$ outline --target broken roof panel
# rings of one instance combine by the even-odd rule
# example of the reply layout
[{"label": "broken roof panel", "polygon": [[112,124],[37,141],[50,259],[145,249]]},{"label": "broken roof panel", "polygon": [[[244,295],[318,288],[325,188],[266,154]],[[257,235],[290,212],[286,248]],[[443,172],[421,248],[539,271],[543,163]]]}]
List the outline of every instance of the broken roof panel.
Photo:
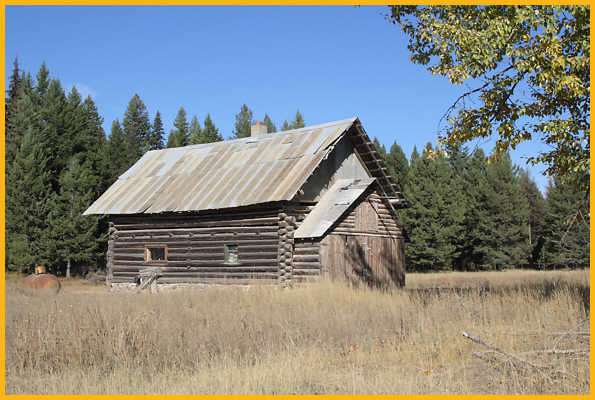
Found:
[{"label": "broken roof panel", "polygon": [[244,206],[274,201],[291,200],[302,185],[337,142],[356,123],[357,117],[339,121],[277,133],[228,141],[151,151],[147,152],[128,170],[98,199],[83,214],[133,214],[208,210]]},{"label": "broken roof panel", "polygon": [[365,178],[363,179],[345,179],[337,180],[322,197],[318,203],[314,208],[307,216],[294,234],[294,238],[315,238],[322,237],[328,230],[347,210],[376,180],[375,178]]}]

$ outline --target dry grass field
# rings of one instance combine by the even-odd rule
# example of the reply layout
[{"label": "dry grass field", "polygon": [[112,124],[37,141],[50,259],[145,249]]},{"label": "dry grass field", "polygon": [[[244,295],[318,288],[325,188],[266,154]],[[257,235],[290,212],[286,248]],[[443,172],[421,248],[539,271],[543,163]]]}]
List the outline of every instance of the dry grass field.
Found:
[{"label": "dry grass field", "polygon": [[[63,291],[55,297],[26,296],[20,289],[20,279],[9,278],[6,285],[6,391],[10,394],[444,394],[564,394],[589,393],[589,271],[539,272],[514,271],[495,273],[408,274],[407,289],[389,293],[326,282],[287,290],[268,287],[180,290],[162,293],[107,293],[105,287],[84,285],[77,280],[63,281]],[[463,330],[491,347],[476,343],[462,335]]]}]

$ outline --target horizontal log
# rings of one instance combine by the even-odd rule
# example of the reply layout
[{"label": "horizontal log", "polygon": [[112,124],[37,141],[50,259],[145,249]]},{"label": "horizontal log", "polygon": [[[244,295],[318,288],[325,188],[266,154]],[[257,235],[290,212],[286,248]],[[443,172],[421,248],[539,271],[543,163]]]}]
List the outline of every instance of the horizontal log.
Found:
[{"label": "horizontal log", "polygon": [[301,276],[310,275],[308,276],[320,275],[320,270],[316,269],[300,269],[294,268],[292,272],[294,276]]},{"label": "horizontal log", "polygon": [[[172,253],[168,254],[168,261],[196,260],[198,261],[207,260],[224,260],[224,254],[223,252],[219,254],[210,254],[190,253],[186,254],[176,253]],[[240,261],[244,260],[263,259],[272,259],[276,260],[278,256],[278,252],[272,252],[266,253],[262,252],[254,253],[245,253],[240,251],[238,256]]]},{"label": "horizontal log", "polygon": [[[213,249],[222,247],[227,244],[231,244],[229,240],[176,240],[167,243],[168,248],[182,248],[205,249]],[[253,235],[250,239],[236,241],[243,248],[255,249],[253,250],[276,248],[278,247],[278,238],[272,239],[255,239]],[[128,249],[143,248],[147,243],[144,241],[123,241],[114,243],[114,249]]]},{"label": "horizontal log", "polygon": [[320,262],[294,262],[293,265],[294,268],[301,269],[320,269],[321,265]]},{"label": "horizontal log", "polygon": [[[275,279],[279,276],[277,272],[210,272],[199,271],[201,272],[187,273],[165,273],[158,277],[158,282],[170,279],[184,279],[188,280],[200,278],[226,278],[233,279],[237,278],[258,279]],[[131,277],[136,278],[138,274],[131,271],[115,271],[113,276],[126,277]]]},{"label": "horizontal log", "polygon": [[[114,268],[116,265],[121,266],[152,267],[175,266],[183,267],[190,266],[223,266],[230,265],[220,261],[198,261],[194,260],[180,261],[169,261],[165,264],[159,264],[153,263],[151,264],[140,261],[123,260],[121,261],[114,261]],[[278,262],[277,259],[251,259],[247,260],[240,260],[240,262],[233,265],[252,266],[277,266]]]},{"label": "horizontal log", "polygon": [[[190,252],[211,253],[224,253],[224,244],[213,246],[184,245],[177,243],[173,245],[168,244],[168,252],[172,253],[177,252],[187,253]],[[265,245],[261,246],[255,245],[246,245],[240,242],[238,245],[241,252],[253,253],[262,252],[264,253],[277,252],[278,248],[278,243],[276,242],[272,245]],[[124,246],[116,248],[112,253],[124,255],[125,254],[143,254],[145,246],[143,245],[136,245],[134,246]],[[226,244],[230,244],[229,242],[225,242]]]},{"label": "horizontal log", "polygon": [[217,284],[225,285],[226,284],[245,285],[256,285],[260,284],[275,285],[278,281],[278,277],[276,277],[265,279],[249,279],[243,278],[238,277],[238,278],[223,279],[219,279],[193,278],[160,278],[157,283],[160,284]]},{"label": "horizontal log", "polygon": [[305,283],[316,282],[320,280],[322,276],[318,275],[313,276],[311,275],[305,275],[299,276],[300,275],[296,276],[291,280],[295,283]]},{"label": "horizontal log", "polygon": [[[167,259],[167,263],[172,262],[201,261],[219,263],[219,262],[224,263],[224,253],[216,254],[198,254],[194,253],[188,254],[183,254],[169,253]],[[267,260],[278,260],[278,253],[239,253],[239,262],[249,262],[252,260],[266,259]],[[113,258],[113,262],[135,262],[144,263],[145,258],[143,254],[135,255],[128,254],[124,255],[116,255]],[[146,263],[149,264],[164,264],[162,263]]]},{"label": "horizontal log", "polygon": [[256,225],[277,225],[279,220],[277,217],[252,218],[246,219],[226,219],[210,220],[206,221],[179,219],[163,221],[153,221],[151,217],[147,217],[144,222],[135,221],[134,223],[127,223],[115,224],[115,228],[119,231],[130,230],[148,230],[157,229],[180,228],[197,228],[220,227],[244,227]]},{"label": "horizontal log", "polygon": [[183,234],[188,235],[192,234],[219,233],[245,233],[268,232],[276,232],[279,228],[275,225],[268,226],[254,226],[246,227],[242,226],[234,227],[220,227],[198,228],[180,228],[158,229],[127,230],[123,231],[118,231],[118,237],[125,237],[153,235],[179,235]]},{"label": "horizontal log", "polygon": [[161,273],[164,277],[173,274],[181,274],[190,276],[198,272],[212,272],[233,273],[237,272],[250,273],[278,273],[278,267],[274,266],[270,266],[266,267],[262,266],[254,266],[250,267],[244,266],[237,266],[225,265],[227,266],[213,267],[193,267],[189,268],[175,267],[166,267],[162,269]]},{"label": "horizontal log", "polygon": [[215,221],[223,219],[228,219],[232,220],[237,219],[247,219],[273,217],[277,218],[279,212],[278,208],[271,208],[267,210],[262,210],[244,211],[206,212],[199,214],[182,214],[164,215],[154,214],[128,215],[112,216],[113,224],[142,223],[149,218],[153,221],[161,221],[182,220],[186,221],[190,220],[209,221],[207,220]]},{"label": "horizontal log", "polygon": [[120,243],[138,244],[151,243],[172,243],[176,242],[187,243],[201,243],[210,241],[228,243],[231,241],[255,241],[260,239],[265,240],[270,240],[278,238],[277,232],[264,232],[258,233],[257,232],[250,234],[237,234],[231,233],[211,235],[193,236],[182,236],[178,235],[173,237],[168,238],[154,239],[147,236],[143,237],[136,237],[128,236],[116,239],[115,242],[116,247],[120,247]]},{"label": "horizontal log", "polygon": [[195,271],[191,273],[181,272],[174,272],[170,273],[166,272],[159,276],[159,280],[166,278],[240,278],[263,279],[273,279],[278,277],[278,272],[276,271],[261,272],[253,271]]},{"label": "horizontal log", "polygon": [[299,246],[298,248],[297,244],[294,249],[294,253],[295,255],[302,254],[318,254],[319,250],[319,246]]},{"label": "horizontal log", "polygon": [[294,258],[294,262],[314,262],[319,260],[319,258],[318,254],[295,254],[293,260]]},{"label": "horizontal log", "polygon": [[309,247],[313,247],[313,246],[317,247],[319,246],[319,242],[311,239],[300,239],[295,241],[295,247],[296,249],[300,248]]}]

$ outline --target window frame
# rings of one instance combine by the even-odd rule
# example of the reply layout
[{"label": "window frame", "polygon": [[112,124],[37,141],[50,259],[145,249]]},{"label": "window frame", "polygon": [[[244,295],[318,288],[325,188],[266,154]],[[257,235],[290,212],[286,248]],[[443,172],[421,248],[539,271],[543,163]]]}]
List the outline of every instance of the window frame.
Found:
[{"label": "window frame", "polygon": [[[145,263],[152,264],[166,264],[168,261],[168,246],[166,245],[160,245],[162,244],[156,245],[152,244],[150,245],[145,245],[144,248],[144,259]],[[164,259],[162,260],[151,260],[150,257],[150,249],[154,249],[155,248],[160,248],[164,250]]]},{"label": "window frame", "polygon": [[[236,265],[240,264],[239,253],[239,245],[236,243],[230,243],[228,244],[224,244],[224,264],[229,265]],[[237,260],[236,262],[228,262],[228,257],[230,248],[228,247],[232,246],[235,248],[235,252]]]}]

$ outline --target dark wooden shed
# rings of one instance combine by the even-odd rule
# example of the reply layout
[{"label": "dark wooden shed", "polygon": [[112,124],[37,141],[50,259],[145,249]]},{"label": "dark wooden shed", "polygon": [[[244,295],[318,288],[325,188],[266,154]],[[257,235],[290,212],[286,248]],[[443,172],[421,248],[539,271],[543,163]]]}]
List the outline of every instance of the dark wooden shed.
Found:
[{"label": "dark wooden shed", "polygon": [[85,214],[108,214],[110,219],[107,261],[108,285],[125,287],[200,284],[248,284],[263,283],[289,285],[299,282],[315,281],[323,277],[368,283],[377,286],[401,286],[405,282],[402,229],[394,210],[406,204],[358,119],[352,119],[271,134],[262,133],[262,125],[257,125],[251,137],[228,141],[148,152],[116,181],[109,189],[86,210]]}]

